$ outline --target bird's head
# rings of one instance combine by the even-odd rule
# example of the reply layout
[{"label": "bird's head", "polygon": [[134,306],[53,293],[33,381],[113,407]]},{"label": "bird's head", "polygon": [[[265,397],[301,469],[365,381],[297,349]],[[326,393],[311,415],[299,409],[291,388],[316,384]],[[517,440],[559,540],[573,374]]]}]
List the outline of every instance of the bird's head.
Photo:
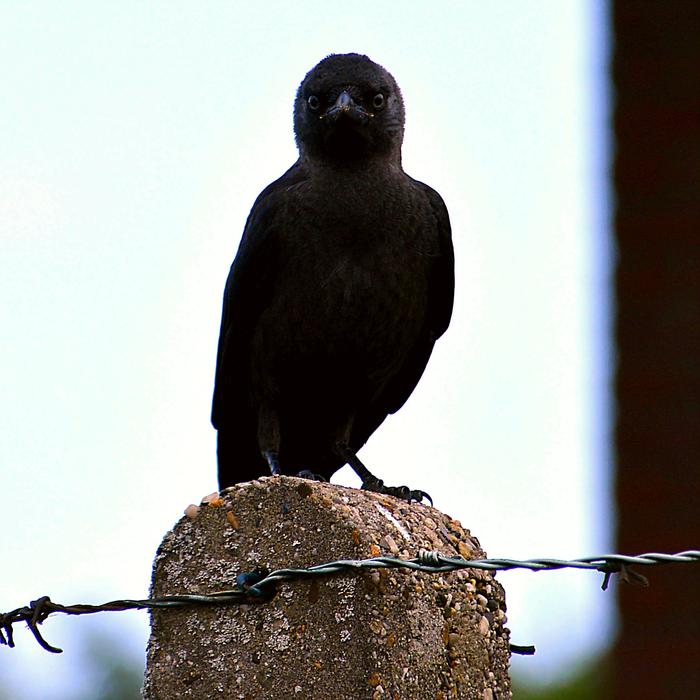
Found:
[{"label": "bird's head", "polygon": [[357,54],[339,54],[327,56],[306,75],[297,92],[294,113],[294,130],[301,155],[313,159],[337,161],[360,161],[377,156],[387,157],[400,163],[404,126],[404,108],[402,96],[394,78],[382,67],[365,56]]}]

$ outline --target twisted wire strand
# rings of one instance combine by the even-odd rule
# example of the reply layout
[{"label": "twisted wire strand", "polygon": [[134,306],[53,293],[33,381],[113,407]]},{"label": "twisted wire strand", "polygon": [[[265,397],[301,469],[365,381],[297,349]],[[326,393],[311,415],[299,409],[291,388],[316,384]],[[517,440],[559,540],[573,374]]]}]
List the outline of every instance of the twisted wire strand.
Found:
[{"label": "twisted wire strand", "polygon": [[[647,553],[634,556],[611,554],[568,560],[545,558],[522,560],[498,558],[467,560],[460,557],[447,557],[433,551],[421,550],[417,558],[405,559],[383,556],[359,560],[346,559],[328,562],[306,568],[285,568],[267,572],[240,573],[236,578],[237,588],[205,594],[177,594],[145,599],[121,599],[98,605],[85,604],[65,605],[51,601],[46,595],[24,606],[0,615],[0,645],[14,647],[13,624],[25,622],[39,645],[51,653],[62,653],[61,649],[51,645],[40,635],[39,626],[52,614],[82,615],[106,611],[120,611],[134,609],[160,609],[204,605],[225,605],[237,603],[266,602],[273,598],[279,583],[369,569],[405,568],[428,573],[443,573],[466,569],[477,569],[491,571],[522,569],[534,571],[569,569],[595,570],[604,574],[602,589],[606,589],[613,574],[618,574],[627,582],[648,585],[646,578],[628,567],[664,565],[675,563],[700,563],[700,550],[688,550],[674,554],[660,553]],[[534,654],[534,647],[511,645],[511,652],[523,654]]]}]

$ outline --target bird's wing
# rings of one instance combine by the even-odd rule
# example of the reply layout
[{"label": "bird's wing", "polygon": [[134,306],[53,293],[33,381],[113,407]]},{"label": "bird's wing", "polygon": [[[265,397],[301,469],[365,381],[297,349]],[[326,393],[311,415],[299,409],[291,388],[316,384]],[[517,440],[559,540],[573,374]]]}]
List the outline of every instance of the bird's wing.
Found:
[{"label": "bird's wing", "polygon": [[415,181],[427,197],[437,237],[437,250],[431,253],[432,261],[428,284],[428,307],[424,328],[419,340],[407,357],[401,370],[383,393],[381,404],[387,413],[394,413],[400,409],[413,391],[424,371],[436,340],[444,333],[450,322],[453,307],[454,291],[454,255],[449,217],[446,207],[440,195],[425,184]]},{"label": "bird's wing", "polygon": [[427,326],[433,342],[444,333],[449,324],[453,308],[455,279],[454,270],[454,253],[451,232],[451,227],[447,209],[440,195],[434,190],[423,183],[417,183],[422,187],[428,199],[433,216],[438,236],[438,254],[431,272],[429,291],[429,311],[427,321]]},{"label": "bird's wing", "polygon": [[454,255],[448,211],[440,195],[424,183],[413,181],[424,194],[429,202],[429,216],[437,234],[437,251],[431,252],[432,264],[429,274],[428,293],[428,309],[423,330],[417,343],[408,354],[400,370],[371,405],[356,417],[351,442],[354,449],[359,449],[389,414],[393,414],[401,408],[415,388],[425,369],[435,342],[447,330],[452,314],[454,294]]},{"label": "bird's wing", "polygon": [[275,222],[278,218],[280,199],[288,189],[305,178],[303,170],[298,161],[280,178],[268,186],[258,197],[250,212],[238,250],[228,276],[224,292],[222,318],[218,347],[212,411],[212,423],[216,429],[240,427],[242,433],[250,420],[248,403],[249,359],[250,344],[259,316],[268,304],[279,261],[279,242],[275,234]]}]

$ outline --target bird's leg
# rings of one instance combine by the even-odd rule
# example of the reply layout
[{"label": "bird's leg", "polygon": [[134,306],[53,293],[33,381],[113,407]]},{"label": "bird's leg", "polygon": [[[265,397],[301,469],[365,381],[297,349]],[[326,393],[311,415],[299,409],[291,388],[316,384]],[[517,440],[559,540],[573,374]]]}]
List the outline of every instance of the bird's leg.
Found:
[{"label": "bird's leg", "polygon": [[425,498],[433,504],[432,499],[429,494],[421,490],[411,490],[407,486],[391,487],[385,485],[383,481],[372,474],[360,460],[355,452],[351,449],[346,441],[341,440],[335,443],[335,450],[339,456],[343,457],[359,477],[362,481],[361,489],[394,496],[409,502],[414,501],[420,502]]},{"label": "bird's leg", "polygon": [[276,476],[281,474],[279,463],[278,452],[267,450],[262,453],[264,458],[267,462],[272,476]]},{"label": "bird's leg", "polygon": [[[258,440],[261,453],[268,465],[272,476],[276,476],[282,474],[279,459],[280,435],[279,417],[277,411],[268,405],[260,407],[258,418]],[[324,477],[309,470],[302,470],[296,475],[300,477],[317,481],[327,481]]]},{"label": "bird's leg", "polygon": [[258,442],[260,450],[270,469],[271,475],[276,476],[281,474],[279,459],[280,431],[279,424],[279,418],[277,412],[268,405],[264,405],[260,407],[258,417]]}]

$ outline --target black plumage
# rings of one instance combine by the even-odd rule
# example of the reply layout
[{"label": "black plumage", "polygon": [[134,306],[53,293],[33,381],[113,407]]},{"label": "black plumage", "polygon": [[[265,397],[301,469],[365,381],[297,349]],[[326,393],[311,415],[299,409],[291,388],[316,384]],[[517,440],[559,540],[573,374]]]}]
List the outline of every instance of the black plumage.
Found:
[{"label": "black plumage", "polygon": [[271,473],[314,474],[326,479],[348,462],[362,478],[364,487],[420,499],[424,492],[385,487],[358,461],[356,453],[389,413],[397,412],[414,389],[423,372],[435,342],[448,326],[453,305],[454,263],[448,212],[438,193],[402,172],[401,153],[404,128],[404,104],[394,77],[364,55],[330,55],[311,70],[300,84],[294,106],[294,127],[300,158],[284,175],[264,189],[253,206],[226,283],[211,422],[218,431],[218,471],[220,488]]}]

